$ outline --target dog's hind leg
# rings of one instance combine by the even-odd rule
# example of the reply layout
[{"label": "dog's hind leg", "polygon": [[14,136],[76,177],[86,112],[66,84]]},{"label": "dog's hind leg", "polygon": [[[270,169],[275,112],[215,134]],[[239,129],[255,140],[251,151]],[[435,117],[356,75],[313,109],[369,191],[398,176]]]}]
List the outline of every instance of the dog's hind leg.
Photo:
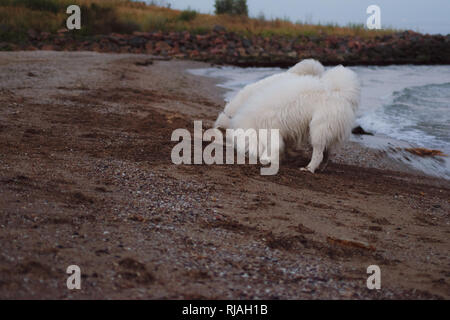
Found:
[{"label": "dog's hind leg", "polygon": [[301,168],[302,171],[309,171],[312,173],[314,173],[321,163],[324,157],[324,155],[325,147],[321,145],[313,145],[313,150],[312,157],[310,162],[305,168]]},{"label": "dog's hind leg", "polygon": [[323,153],[323,159],[319,167],[319,171],[323,172],[326,168],[328,164],[330,156],[330,152],[329,149],[325,149],[325,151]]}]

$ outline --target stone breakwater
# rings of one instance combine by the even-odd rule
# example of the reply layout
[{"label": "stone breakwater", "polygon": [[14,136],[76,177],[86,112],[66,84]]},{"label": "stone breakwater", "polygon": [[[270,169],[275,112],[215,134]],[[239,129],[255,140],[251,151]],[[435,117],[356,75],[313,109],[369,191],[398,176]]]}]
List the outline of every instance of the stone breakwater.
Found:
[{"label": "stone breakwater", "polygon": [[144,53],[171,58],[187,59],[247,67],[288,67],[302,59],[312,57],[319,60],[326,65],[344,64],[349,65],[427,64],[450,64],[450,35],[425,35],[409,31],[368,38],[330,35],[314,36],[299,35],[295,38],[277,35],[268,37],[256,35],[245,36],[216,27],[213,31],[201,35],[188,32],[136,32],[130,35],[120,34],[101,35],[81,38],[64,29],[55,34],[43,32],[39,33],[32,30],[28,30],[28,41],[21,44],[0,43],[0,50],[28,50],[85,51],[131,53]]}]

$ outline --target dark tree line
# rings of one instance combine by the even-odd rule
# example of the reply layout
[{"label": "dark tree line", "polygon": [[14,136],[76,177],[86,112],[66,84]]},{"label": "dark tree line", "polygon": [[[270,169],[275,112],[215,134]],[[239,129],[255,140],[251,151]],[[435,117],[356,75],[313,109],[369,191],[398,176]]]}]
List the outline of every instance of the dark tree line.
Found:
[{"label": "dark tree line", "polygon": [[248,16],[248,10],[247,1],[245,0],[215,0],[215,13],[218,14],[224,14],[239,15]]}]

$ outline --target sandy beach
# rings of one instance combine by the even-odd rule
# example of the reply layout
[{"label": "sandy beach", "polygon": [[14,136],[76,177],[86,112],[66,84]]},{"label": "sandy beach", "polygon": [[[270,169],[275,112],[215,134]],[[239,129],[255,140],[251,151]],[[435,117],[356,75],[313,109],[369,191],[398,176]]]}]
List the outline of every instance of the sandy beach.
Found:
[{"label": "sandy beach", "polygon": [[[336,154],[325,171],[314,175],[298,170],[308,162],[308,155],[283,162],[276,176],[261,176],[258,165],[173,165],[170,156],[174,143],[169,140],[173,130],[179,128],[193,129],[193,120],[203,120],[204,126],[211,125],[224,105],[223,92],[212,79],[190,75],[186,69],[209,67],[206,63],[174,60],[164,61],[149,55],[82,52],[29,51],[0,53],[0,299],[399,299],[450,299],[450,181],[418,174],[383,154],[350,142]],[[74,264],[81,267],[82,290],[68,290],[66,268]],[[366,285],[367,269],[371,264],[381,267],[381,290],[369,290]]]}]

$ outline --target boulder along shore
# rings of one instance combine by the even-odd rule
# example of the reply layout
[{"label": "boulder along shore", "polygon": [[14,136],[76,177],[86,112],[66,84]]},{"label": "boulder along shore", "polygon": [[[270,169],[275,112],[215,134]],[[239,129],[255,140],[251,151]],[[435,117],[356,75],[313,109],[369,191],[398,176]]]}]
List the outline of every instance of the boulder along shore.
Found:
[{"label": "boulder along shore", "polygon": [[54,34],[29,30],[27,34],[28,39],[20,43],[0,42],[1,51],[34,50],[75,51],[91,51],[109,53],[141,53],[162,56],[168,59],[172,58],[185,59],[246,67],[288,67],[305,58],[316,58],[326,65],[344,64],[349,65],[429,64],[450,64],[450,35],[425,35],[411,31],[402,32],[370,38],[328,35],[311,36],[303,35],[292,37],[276,35],[264,37],[259,35],[242,35],[228,31],[220,26],[216,26],[213,31],[205,34],[194,34],[187,31],[181,32],[135,32],[131,34],[115,34],[81,37],[74,31],[63,29]]}]

